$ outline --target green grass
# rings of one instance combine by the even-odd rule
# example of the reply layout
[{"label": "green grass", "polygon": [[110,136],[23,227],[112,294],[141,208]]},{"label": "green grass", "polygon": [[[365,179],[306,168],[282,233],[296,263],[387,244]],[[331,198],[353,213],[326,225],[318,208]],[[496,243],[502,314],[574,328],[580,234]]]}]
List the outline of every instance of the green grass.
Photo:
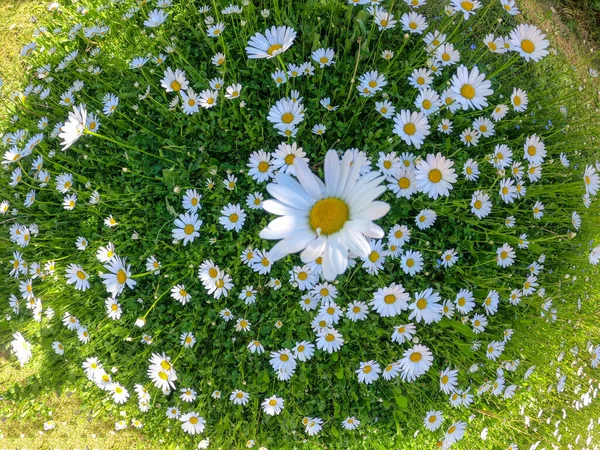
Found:
[{"label": "green grass", "polygon": [[[230,151],[237,156],[246,154],[248,146],[254,148],[257,142],[271,145],[273,138],[265,135],[250,122],[234,149],[228,149],[223,143],[227,137],[227,132],[246,119],[243,112],[234,111],[225,117],[211,117],[208,129],[204,123],[194,123],[189,127],[177,127],[181,117],[167,111],[164,105],[167,99],[157,98],[164,104],[143,110],[140,117],[120,114],[112,125],[125,131],[121,134],[108,132],[110,137],[131,147],[124,152],[120,144],[105,144],[91,138],[87,141],[101,148],[103,153],[95,154],[96,148],[82,147],[72,147],[64,158],[60,153],[56,160],[63,164],[84,167],[82,178],[102,185],[104,176],[116,183],[113,187],[105,184],[104,198],[110,206],[97,215],[86,218],[78,217],[81,222],[81,228],[69,229],[62,215],[52,227],[44,231],[52,234],[54,243],[60,251],[49,251],[55,257],[73,253],[72,240],[81,230],[90,234],[98,233],[105,213],[113,212],[125,221],[130,220],[128,227],[119,228],[111,238],[124,243],[122,248],[133,253],[139,245],[149,249],[161,233],[147,224],[160,223],[170,219],[161,203],[166,202],[166,210],[173,205],[178,208],[179,197],[172,193],[176,186],[189,187],[202,180],[198,173],[205,173],[217,165],[223,177],[222,166],[232,169],[238,168],[224,152]],[[561,402],[568,395],[552,397],[544,395],[547,384],[556,383],[555,371],[558,366],[572,379],[576,376],[573,368],[566,363],[547,366],[549,355],[555,355],[562,350],[557,336],[565,337],[564,352],[574,345],[579,345],[581,352],[588,337],[599,330],[593,318],[600,312],[597,298],[599,283],[597,273],[588,270],[587,274],[594,277],[588,286],[580,281],[571,287],[564,277],[565,273],[577,274],[581,281],[587,275],[572,267],[583,267],[587,253],[584,246],[590,238],[595,238],[593,225],[598,225],[598,208],[596,202],[593,209],[585,213],[590,221],[588,231],[568,242],[564,235],[560,238],[549,233],[548,241],[537,245],[548,252],[560,251],[571,256],[551,268],[556,272],[547,276],[545,283],[561,312],[559,320],[554,323],[546,323],[538,318],[540,300],[532,301],[518,318],[511,317],[512,312],[501,315],[505,321],[491,329],[497,333],[501,332],[503,323],[514,323],[515,335],[512,343],[519,343],[510,350],[509,357],[522,359],[523,368],[535,363],[540,368],[528,383],[521,389],[513,401],[506,404],[497,403],[493,398],[481,403],[472,411],[475,416],[469,427],[476,431],[487,425],[491,431],[485,448],[506,448],[509,436],[528,444],[547,438],[552,434],[554,424],[560,416]],[[95,387],[77,382],[70,386],[71,379],[63,376],[63,365],[37,357],[32,365],[26,367],[24,373],[15,368],[14,358],[9,362],[4,361],[1,376],[1,385],[15,401],[3,402],[0,406],[3,415],[12,417],[0,425],[0,429],[10,443],[53,447],[67,441],[71,444],[83,445],[89,443],[90,435],[85,432],[90,429],[87,419],[89,414],[113,418],[113,423],[96,419],[92,422],[99,448],[131,448],[133,444],[149,448],[150,443],[138,444],[139,433],[120,432],[113,436],[110,431],[120,408],[105,401],[102,395],[95,391]],[[368,437],[363,448],[381,448],[391,442],[400,448],[422,448],[432,440],[424,431],[413,441],[412,434],[414,428],[407,424],[420,420],[428,403],[422,398],[427,388],[424,382],[423,386],[409,386],[401,392],[391,390],[378,392],[361,388],[359,393],[364,396],[354,402],[364,402],[364,408],[381,417],[393,416],[393,420],[382,421],[381,427],[371,424],[366,426],[365,435],[377,428],[379,438]],[[572,45],[561,49],[560,40],[569,41],[569,35],[563,34],[558,41],[558,48],[564,51],[566,57],[545,62],[542,70],[556,75],[555,80],[546,80],[548,85],[535,94],[534,100],[544,104],[557,103],[551,105],[555,109],[561,104],[566,105],[577,122],[577,117],[599,117],[586,111],[586,104],[598,87],[595,81],[590,81],[584,73],[591,57],[582,49],[586,46]],[[95,322],[94,333],[101,334],[105,333],[108,346],[103,349],[104,356],[120,362],[126,369],[124,374],[120,371],[117,376],[125,377],[145,372],[145,367],[140,368],[127,365],[127,358],[137,357],[137,350],[125,349],[125,355],[119,354],[118,346],[129,332],[104,321],[97,322],[83,305],[92,304],[90,299],[56,284],[42,290],[45,296],[58,299],[54,304],[58,314],[68,308],[70,312]],[[354,381],[352,371],[325,359],[319,362],[327,366],[327,370],[317,373],[301,373],[300,382],[294,387],[308,390],[303,400],[311,407],[310,411],[328,413],[328,406],[320,397],[325,392],[342,405],[349,406],[344,390],[332,389],[341,382],[338,373],[342,375],[341,379],[349,379]],[[180,363],[195,367],[203,376],[187,375],[180,383],[199,383],[210,377],[214,377],[252,380],[250,371],[259,369],[249,363],[250,373],[237,372],[231,359],[221,357],[235,345],[224,340],[224,345],[212,349],[212,359],[221,361],[222,367],[206,368],[200,361],[207,361],[203,352],[183,355]],[[346,117],[352,117],[347,123],[333,124],[331,128],[340,127],[339,148],[349,147],[351,142],[364,135],[366,145],[373,150],[383,145],[377,130],[360,129],[358,120],[348,111]],[[207,339],[209,333],[208,328],[192,328],[197,317],[192,314],[179,316],[176,310],[159,302],[156,310],[165,318],[154,330],[160,335],[164,333],[166,342],[177,343],[179,329],[162,331],[164,326],[171,318],[177,318],[177,325],[196,330],[198,337]],[[583,153],[577,156],[581,162],[592,159],[593,155],[586,145],[586,125],[578,125],[568,137],[551,136],[554,156],[558,155],[558,149],[574,145]],[[231,409],[224,412],[212,413],[213,423],[222,418],[221,428],[214,433],[216,442],[231,442],[229,436],[232,432],[239,433],[248,418]],[[482,260],[490,258],[490,249],[482,250],[486,241],[493,240],[500,245],[505,237],[495,234],[499,230],[476,230],[467,228],[460,233],[461,238],[472,239],[477,245],[471,244],[471,251]],[[541,188],[531,187],[538,195],[547,197],[557,210],[570,207],[575,195],[566,190],[547,185],[545,193]],[[572,438],[587,427],[589,410],[570,412],[567,420],[569,431],[564,433]],[[555,22],[554,17],[540,7],[541,3],[528,2],[529,8],[524,10],[528,19],[538,23],[546,21]],[[106,50],[117,54],[125,48],[134,47],[139,53],[146,49],[130,35],[124,34],[123,41],[107,44]],[[179,66],[189,67],[193,74],[196,70],[186,65],[186,58],[200,58],[198,46],[182,43],[183,52],[177,56]],[[453,353],[458,350],[449,346],[438,351],[451,361],[460,360],[460,364],[464,367],[476,360],[468,350],[459,358]],[[214,128],[215,135],[207,146],[207,153],[196,155],[196,141],[190,138],[196,134],[207,133]],[[452,325],[439,332],[432,330],[432,336],[426,336],[432,341],[448,336],[468,342],[461,334],[463,329]],[[0,67],[6,64],[12,85],[7,84],[6,89],[16,87],[23,74],[23,67],[1,60]],[[156,439],[165,432],[161,416],[145,421],[145,429]],[[455,276],[474,280],[487,288],[486,277],[496,276],[490,272],[479,274],[477,270],[472,270]],[[432,252],[442,250],[448,244],[438,236],[420,236]],[[96,95],[85,99],[97,107],[102,93],[119,85],[108,82],[99,82]],[[464,448],[479,448],[482,444],[476,432],[469,432],[460,445]],[[57,429],[42,436],[38,434],[42,423],[49,418],[50,409],[57,424]],[[519,405],[527,404],[527,414],[533,416],[534,427],[526,428],[518,412]],[[281,426],[288,431],[299,429],[298,435],[291,434],[291,441],[301,445],[305,434],[295,424],[285,423]],[[398,218],[408,217],[411,210],[427,206],[427,202],[418,201],[409,208],[394,211]],[[259,433],[277,449],[278,445],[277,436],[264,436],[269,434],[269,426],[275,422],[269,420],[260,424],[268,431]],[[228,194],[222,190],[214,194],[206,193],[203,201],[220,205],[221,199]],[[172,284],[170,280],[167,285],[153,286],[151,290],[142,291],[145,297],[150,298],[155,293],[160,294]],[[331,82],[337,89],[342,90],[343,82],[334,77],[315,83],[314,90],[321,90],[321,83]],[[193,278],[185,263],[174,272],[173,281],[179,277]],[[159,158],[140,158],[136,148],[149,149],[159,154]],[[436,211],[449,215],[457,208],[457,204],[436,205]],[[376,345],[382,337],[374,332],[374,336],[364,335],[366,350],[371,345]],[[338,64],[346,64],[347,72],[353,69],[350,58],[353,52],[352,42],[345,42],[352,51],[346,52],[348,61],[341,60]],[[446,223],[441,232],[444,239],[457,232],[452,223]],[[129,86],[120,93],[124,102],[136,102]],[[326,386],[331,385],[331,391],[318,389],[308,383],[306,375]],[[532,73],[521,74],[516,71],[509,74],[525,85]],[[327,434],[327,438],[341,445],[359,445],[355,440],[336,441],[336,434]],[[141,203],[150,205],[141,216],[128,212]],[[138,231],[141,237],[139,243],[125,243],[133,230]],[[295,417],[289,417],[285,420],[297,420],[297,415],[311,413],[304,412],[296,405],[288,405],[288,410],[295,410]],[[584,301],[583,311],[576,311],[576,299],[587,296],[591,296],[590,301]],[[136,309],[135,298],[127,298],[127,307],[142,314],[144,309]],[[271,326],[267,326],[267,338],[277,342],[277,333]],[[142,180],[138,177],[118,173],[125,164],[130,173],[151,178]],[[373,48],[365,44],[366,60],[375,59]],[[327,148],[324,143],[313,155],[317,162]],[[167,139],[162,135],[164,124],[173,124]],[[570,81],[574,88],[584,84],[582,92],[566,91]],[[306,444],[315,448],[325,445],[319,438]],[[110,129],[111,120],[103,119],[101,133]],[[540,127],[524,120],[523,129],[534,130]],[[60,396],[47,392],[48,387],[60,386]],[[91,406],[89,410],[79,414],[82,399]],[[26,4],[18,4],[10,13],[27,10]],[[299,327],[292,315],[288,315],[285,322]],[[150,84],[157,84],[157,74],[144,74],[151,79]],[[406,74],[401,69],[392,75],[398,79],[404,78]],[[126,72],[123,61],[116,61],[118,71]],[[161,245],[168,245],[168,234],[163,231]],[[5,15],[7,21],[21,23],[16,16]],[[221,335],[225,336],[224,330],[220,327],[216,337],[211,334],[211,339],[219,339]],[[221,258],[234,258],[235,252],[223,252]],[[270,381],[264,393],[275,389],[277,385]],[[179,433],[173,441],[180,439],[187,444],[192,443]],[[50,112],[58,118],[66,115],[60,110]],[[181,24],[187,24],[187,19],[183,14],[177,18]],[[160,204],[152,201],[156,192],[160,192]],[[28,330],[35,336],[40,330],[35,325]],[[536,352],[536,347],[543,343],[545,350],[542,354]],[[539,408],[547,411],[539,419],[535,417]],[[127,198],[119,188],[128,184]],[[198,68],[195,76],[204,77],[203,68]],[[558,213],[554,216],[567,222],[566,215]],[[137,133],[139,122],[143,123],[144,133]],[[578,66],[578,70],[571,72],[568,68],[569,64]],[[60,211],[54,211],[49,206],[46,212],[58,215]],[[164,264],[176,264],[177,260],[163,260]],[[251,322],[261,324],[262,319],[256,316]],[[490,23],[481,23],[481,29],[489,29]],[[253,120],[257,120],[256,110],[249,113]],[[483,376],[472,376],[476,382],[483,381]],[[101,299],[103,293],[101,288],[94,293]],[[200,296],[200,290],[197,286],[192,295]],[[573,386],[569,385],[569,396],[574,396]],[[175,161],[172,167],[168,167],[167,158]],[[201,34],[195,33],[191,39],[201,39]],[[20,383],[20,388],[9,387],[14,382]],[[73,441],[71,436],[81,436],[81,441]],[[66,334],[61,334],[61,339],[73,339]],[[322,13],[325,17],[330,12],[323,7]],[[228,237],[221,237],[219,243],[227,242]],[[216,228],[207,232],[218,236]],[[350,286],[358,291],[364,285]],[[598,135],[598,130],[591,130],[590,135]],[[186,165],[187,157],[192,160],[191,166]],[[585,385],[590,379],[584,378],[580,383]],[[303,33],[309,35],[314,28],[310,28]],[[553,120],[561,121],[560,116],[552,116]],[[10,52],[20,49],[20,42]],[[144,262],[140,254],[138,266]],[[214,216],[206,222],[216,222]],[[560,99],[553,102],[552,94]],[[22,42],[26,42],[30,39],[26,35]],[[74,304],[70,303],[72,298],[78,300]],[[69,398],[66,392],[75,392]],[[247,70],[242,67],[236,67],[240,71]],[[86,158],[88,154],[92,156],[89,162]],[[20,433],[25,434],[25,439],[20,438]],[[81,363],[78,356],[74,362]],[[271,312],[264,310],[265,316]],[[46,351],[50,350],[46,341]],[[250,420],[260,420],[250,416]],[[86,78],[92,85],[94,81]],[[202,350],[210,351],[208,346]],[[565,304],[561,304],[562,299],[566,300]],[[333,37],[337,31],[331,31]],[[490,337],[481,340],[487,342]],[[254,387],[259,390],[264,386]],[[405,444],[409,440],[414,443]],[[147,187],[150,182],[152,189]]]}]

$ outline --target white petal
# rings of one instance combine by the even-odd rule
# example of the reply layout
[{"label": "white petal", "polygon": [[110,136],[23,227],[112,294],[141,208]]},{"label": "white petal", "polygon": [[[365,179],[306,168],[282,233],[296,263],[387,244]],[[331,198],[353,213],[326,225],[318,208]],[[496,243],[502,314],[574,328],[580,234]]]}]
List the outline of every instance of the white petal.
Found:
[{"label": "white petal", "polygon": [[352,211],[352,215],[356,217],[360,217],[361,219],[365,219],[373,221],[378,219],[382,217],[387,214],[390,209],[390,205],[388,203],[380,201],[375,201],[370,203],[365,207],[357,211],[355,210]]},{"label": "white petal", "polygon": [[295,208],[293,205],[287,205],[280,202],[276,200],[269,199],[264,201],[262,205],[264,210],[270,213],[282,216],[307,216],[309,210],[303,210]]},{"label": "white petal", "polygon": [[343,231],[339,232],[339,238],[342,243],[347,246],[349,250],[358,256],[362,258],[366,257],[370,254],[371,250],[370,246],[365,237],[360,233],[354,233]]},{"label": "white petal", "polygon": [[306,232],[304,233],[300,233],[294,236],[282,240],[275,244],[269,252],[269,257],[272,261],[276,261],[284,257],[289,254],[296,253],[299,251],[304,249],[311,241],[315,240],[316,236]]},{"label": "white petal", "polygon": [[326,155],[324,165],[324,170],[326,190],[325,193],[326,196],[334,196],[338,186],[340,177],[340,169],[339,158],[335,150],[329,150]]},{"label": "white petal", "polygon": [[308,231],[309,229],[305,218],[297,216],[281,216],[270,222],[258,235],[263,239],[281,239],[291,236],[300,231]]},{"label": "white petal", "polygon": [[383,238],[385,234],[381,228],[377,225],[370,221],[365,219],[353,219],[345,224],[345,227],[347,227],[348,231],[358,232],[364,234],[365,236],[372,237],[378,239]]},{"label": "white petal", "polygon": [[325,236],[320,236],[309,244],[307,246],[304,250],[300,255],[302,262],[305,263],[311,262],[315,260],[322,255],[325,247],[326,241]]},{"label": "white petal", "polygon": [[312,196],[315,201],[317,201],[323,198],[324,186],[321,180],[312,173],[306,162],[299,158],[295,158],[294,163],[294,172],[300,183],[307,193]]}]

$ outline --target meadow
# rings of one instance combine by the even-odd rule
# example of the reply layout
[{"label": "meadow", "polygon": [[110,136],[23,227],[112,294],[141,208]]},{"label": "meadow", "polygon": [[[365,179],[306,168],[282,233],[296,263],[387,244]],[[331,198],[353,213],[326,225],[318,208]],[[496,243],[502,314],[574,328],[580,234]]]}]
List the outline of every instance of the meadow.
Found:
[{"label": "meadow", "polygon": [[[50,3],[38,8],[36,20],[18,25],[34,34],[1,63],[0,259],[4,288],[0,334],[2,349],[2,436],[7,444],[43,448],[92,445],[108,448],[380,448],[548,449],[597,448],[600,408],[598,404],[600,212],[597,196],[600,183],[598,155],[600,91],[597,51],[578,42],[537,2],[412,0],[402,1],[208,2],[87,0],[71,4]],[[63,422],[55,411],[69,410]]]}]

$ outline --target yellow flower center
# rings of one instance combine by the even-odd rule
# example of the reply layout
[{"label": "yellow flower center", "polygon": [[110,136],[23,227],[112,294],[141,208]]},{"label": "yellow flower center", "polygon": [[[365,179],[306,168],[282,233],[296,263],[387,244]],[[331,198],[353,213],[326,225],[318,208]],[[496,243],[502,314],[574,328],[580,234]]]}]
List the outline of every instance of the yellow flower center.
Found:
[{"label": "yellow flower center", "polygon": [[462,2],[461,3],[461,7],[467,11],[471,11],[472,10],[474,6],[473,2],[468,1],[464,1]]},{"label": "yellow flower center", "polygon": [[267,53],[271,56],[273,56],[274,52],[283,48],[282,45],[278,44],[272,44],[267,51]]},{"label": "yellow flower center", "polygon": [[320,230],[320,233],[326,235],[332,234],[340,230],[349,219],[349,209],[347,204],[343,200],[332,197],[318,201],[311,209],[309,215],[309,221],[311,228],[315,231]]},{"label": "yellow flower center", "polygon": [[185,234],[190,235],[195,231],[194,228],[194,226],[190,224],[189,224],[185,226],[183,230]]},{"label": "yellow flower center", "polygon": [[289,360],[289,356],[286,354],[281,354],[280,356],[280,360],[284,362],[287,362]]},{"label": "yellow flower center", "polygon": [[[380,24],[382,27],[386,27],[388,24],[389,23],[388,20],[384,19],[383,18],[380,22]],[[374,87],[373,85],[372,87]]]},{"label": "yellow flower center", "polygon": [[213,97],[209,97],[206,101],[206,102],[208,105],[212,105],[215,101]]},{"label": "yellow flower center", "polygon": [[449,379],[448,375],[444,375],[441,380],[442,382],[442,384],[447,384],[449,380]]},{"label": "yellow flower center", "polygon": [[520,106],[521,102],[521,98],[519,96],[515,96],[513,100],[514,105],[516,106]]},{"label": "yellow flower center", "polygon": [[81,280],[85,280],[86,278],[86,276],[84,272],[82,271],[78,271],[76,275],[77,275],[77,277]]},{"label": "yellow flower center", "polygon": [[426,99],[422,103],[423,108],[426,109],[430,109],[432,105],[431,101]]},{"label": "yellow flower center", "polygon": [[384,297],[384,302],[387,304],[394,304],[396,301],[396,296],[392,294],[389,294]]},{"label": "yellow flower center", "polygon": [[354,311],[352,312],[356,314],[359,313],[361,311],[360,307],[356,306],[354,306],[352,311]]},{"label": "yellow flower center", "polygon": [[448,429],[447,433],[450,434],[454,433],[456,429],[456,428],[454,425],[452,426]]},{"label": "yellow flower center", "polygon": [[417,83],[417,84],[421,85],[425,84],[425,80],[424,77],[418,77],[416,81]]},{"label": "yellow flower center", "polygon": [[160,366],[166,371],[171,370],[171,365],[168,361],[164,360],[160,363]]},{"label": "yellow flower center", "polygon": [[366,374],[370,373],[372,370],[371,366],[366,366],[363,368],[363,372]]},{"label": "yellow flower center", "polygon": [[173,81],[171,84],[171,88],[175,91],[177,91],[181,90],[181,84],[177,81]]},{"label": "yellow flower center", "polygon": [[120,269],[117,273],[116,277],[119,284],[123,284],[126,282],[127,278],[127,276],[124,270],[122,269]]},{"label": "yellow flower center", "polygon": [[475,96],[475,90],[472,85],[466,84],[462,86],[461,91],[460,91],[462,96],[470,100],[474,98]]},{"label": "yellow flower center", "polygon": [[500,255],[501,259],[506,259],[508,257],[508,253],[506,251],[502,251]]},{"label": "yellow flower center", "polygon": [[399,239],[403,237],[403,232],[401,230],[397,230],[394,235],[397,239]]},{"label": "yellow flower center", "polygon": [[327,334],[327,337],[326,335],[325,339],[327,342],[331,342],[334,341],[335,337],[333,334]]},{"label": "yellow flower center", "polygon": [[373,263],[377,262],[379,260],[379,256],[378,252],[374,251],[372,251],[369,256],[368,259]]},{"label": "yellow flower center", "polygon": [[416,130],[416,126],[412,123],[408,123],[404,125],[404,130],[405,134],[410,135],[408,136],[415,134]]},{"label": "yellow flower center", "polygon": [[417,352],[415,352],[411,354],[410,357],[409,357],[412,362],[416,363],[420,361],[421,361],[422,357],[421,353]]},{"label": "yellow flower center", "polygon": [[529,146],[527,150],[528,155],[530,156],[534,156],[536,154],[536,150],[535,146]]},{"label": "yellow flower center", "polygon": [[521,42],[521,47],[524,52],[529,53],[529,54],[534,52],[535,48],[535,46],[532,41],[526,39]]},{"label": "yellow flower center", "polygon": [[431,182],[436,183],[440,182],[442,178],[442,174],[440,170],[438,169],[433,169],[429,171],[428,177]]},{"label": "yellow flower center", "polygon": [[463,297],[462,297],[457,301],[458,305],[462,307],[463,306],[466,304],[466,299]]},{"label": "yellow flower center", "polygon": [[271,399],[269,402],[269,405],[273,407],[277,405],[277,401],[275,399]]},{"label": "yellow flower center", "polygon": [[389,169],[392,167],[392,162],[388,160],[384,161],[383,164],[384,168]]},{"label": "yellow flower center", "polygon": [[321,57],[319,61],[321,62],[319,63],[325,64],[329,62],[329,60],[326,56],[322,56],[324,57]]},{"label": "yellow flower center", "polygon": [[258,170],[263,173],[267,172],[269,168],[269,164],[267,162],[263,161],[261,161],[258,165]]},{"label": "yellow flower center", "polygon": [[229,216],[229,220],[233,223],[236,223],[238,221],[239,217],[237,214],[234,213]]},{"label": "yellow flower center", "polygon": [[418,308],[422,310],[426,308],[427,306],[427,300],[424,298],[420,298],[416,303],[417,308]]},{"label": "yellow flower center", "polygon": [[302,281],[306,280],[308,275],[307,274],[306,272],[300,272],[299,274],[298,272],[297,278]]},{"label": "yellow flower center", "polygon": [[194,417],[191,417],[189,420],[189,421],[192,425],[196,425],[194,424],[198,423],[198,418]]},{"label": "yellow flower center", "polygon": [[281,119],[283,123],[288,124],[292,123],[292,122],[294,119],[294,115],[291,113],[288,112],[283,114]]},{"label": "yellow flower center", "polygon": [[430,416],[428,420],[430,424],[431,423],[434,423],[436,421],[437,417],[435,415],[431,415],[433,416]]},{"label": "yellow flower center", "polygon": [[118,306],[117,304],[113,304],[112,303],[111,308],[113,311],[117,311],[118,310]]}]

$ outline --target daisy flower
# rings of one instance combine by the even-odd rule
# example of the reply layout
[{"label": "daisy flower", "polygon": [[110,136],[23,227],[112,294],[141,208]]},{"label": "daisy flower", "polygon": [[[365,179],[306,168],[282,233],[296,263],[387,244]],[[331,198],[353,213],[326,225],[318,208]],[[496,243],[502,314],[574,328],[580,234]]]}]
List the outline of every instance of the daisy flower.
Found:
[{"label": "daisy flower", "polygon": [[463,110],[472,109],[480,110],[488,105],[486,98],[494,92],[491,89],[491,82],[485,79],[485,75],[480,73],[478,68],[475,65],[470,72],[464,65],[458,67],[456,74],[451,78],[451,91],[455,96],[456,100],[461,106]]},{"label": "daisy flower", "polygon": [[188,89],[188,82],[185,75],[184,71],[176,69],[174,73],[170,67],[164,71],[164,76],[161,80],[161,86],[168,92],[177,92],[184,91]]},{"label": "daisy flower", "polygon": [[80,265],[70,264],[67,268],[65,273],[67,280],[67,284],[75,284],[75,289],[83,291],[87,290],[90,286],[87,273],[83,269]]},{"label": "daisy flower", "polygon": [[402,29],[412,34],[422,34],[424,30],[426,30],[428,26],[426,19],[424,16],[415,12],[409,12],[411,13],[406,13],[401,16],[400,21],[402,25]]},{"label": "daisy flower", "polygon": [[281,130],[285,129],[286,127],[295,126],[301,123],[304,118],[304,106],[299,102],[295,102],[288,99],[279,99],[270,109],[267,118],[267,120],[273,124],[276,129]]},{"label": "daisy flower", "polygon": [[229,231],[233,230],[239,232],[242,228],[245,222],[246,214],[239,204],[234,205],[230,203],[221,209],[221,216],[219,219],[219,223],[224,226],[225,229]]},{"label": "daisy flower", "polygon": [[411,234],[410,230],[407,226],[403,225],[396,225],[390,229],[387,236],[388,241],[398,246],[402,246],[406,243],[410,241]]},{"label": "daisy flower", "polygon": [[195,189],[187,189],[182,199],[182,207],[188,212],[192,213],[196,213],[198,209],[202,208],[200,202],[202,195],[198,193]]},{"label": "daisy flower", "polygon": [[343,346],[344,340],[341,334],[336,330],[332,328],[325,327],[317,333],[317,339],[316,344],[318,349],[325,351],[329,353],[336,352]]},{"label": "daisy flower", "polygon": [[411,303],[408,307],[412,311],[408,318],[410,320],[414,318],[418,322],[424,321],[426,324],[430,324],[434,322],[439,322],[442,318],[442,305],[439,303],[441,299],[438,293],[433,291],[430,287],[424,291],[415,293],[415,302]]},{"label": "daisy flower", "polygon": [[426,160],[421,160],[417,166],[415,175],[418,185],[420,191],[429,195],[429,197],[435,200],[440,196],[448,196],[453,184],[457,181],[457,176],[452,166],[454,165],[453,161],[447,159],[439,153],[435,155],[431,154],[426,155]]},{"label": "daisy flower", "polygon": [[277,27],[273,26],[269,29],[266,29],[264,34],[257,32],[248,42],[246,49],[245,49],[249,59],[270,59],[284,52],[291,47],[296,36],[295,30],[289,27],[283,26]]},{"label": "daisy flower", "polygon": [[421,253],[417,251],[407,250],[402,256],[400,265],[405,274],[412,276],[419,272],[423,269],[423,259]]},{"label": "daisy flower", "polygon": [[426,429],[433,432],[440,428],[444,420],[443,413],[440,411],[429,411],[426,416],[424,420],[424,425]]},{"label": "daisy flower", "polygon": [[111,273],[105,274],[101,274],[100,277],[102,278],[108,292],[114,297],[118,296],[123,290],[126,287],[133,289],[137,283],[131,277],[130,265],[126,265],[126,258],[121,259],[120,257],[115,255],[104,267]]},{"label": "daisy flower", "polygon": [[414,145],[418,150],[424,142],[426,136],[430,135],[430,127],[426,115],[421,112],[411,112],[408,110],[402,110],[394,116],[394,125],[393,132],[399,136],[407,145]]},{"label": "daisy flower", "polygon": [[86,128],[86,122],[87,110],[85,105],[80,105],[77,107],[73,105],[73,111],[69,113],[67,122],[61,127],[61,131],[58,136],[62,140],[61,145],[63,151],[67,150],[72,145],[83,135]]},{"label": "daisy flower", "polygon": [[[275,261],[288,254],[302,251],[301,258],[304,264],[323,256],[322,264],[323,276],[328,280],[332,280],[338,275],[343,274],[348,266],[348,250],[360,257],[366,257],[372,252],[365,236],[380,238],[384,235],[383,230],[372,222],[385,215],[389,209],[388,203],[374,201],[386,188],[380,184],[384,179],[376,173],[360,177],[359,172],[362,162],[351,165],[352,154],[347,150],[340,164],[338,154],[333,150],[328,150],[325,160],[325,183],[311,173],[306,163],[298,158],[294,162],[294,170],[299,182],[284,173],[278,173],[274,183],[268,184],[267,189],[276,199],[264,201],[264,210],[282,216],[271,222],[260,234],[260,238],[281,240],[270,251],[271,259]],[[359,207],[364,215],[357,215],[353,212]],[[359,219],[362,225],[358,226]]]},{"label": "daisy flower", "polygon": [[184,432],[191,435],[203,433],[206,421],[200,416],[194,412],[188,412],[188,413],[181,415],[179,419],[182,423],[182,428]]},{"label": "daisy flower", "polygon": [[350,302],[347,306],[346,313],[346,317],[353,322],[354,322],[366,319],[368,315],[368,307],[366,303],[361,301],[355,300],[357,301]]},{"label": "daisy flower", "polygon": [[490,196],[482,191],[478,190],[473,193],[471,201],[471,212],[476,215],[480,219],[487,217],[491,212],[492,204],[490,200]]},{"label": "daisy flower", "polygon": [[535,62],[539,61],[549,53],[547,49],[549,42],[545,39],[545,35],[536,27],[534,25],[524,24],[520,24],[510,32],[509,37],[511,48],[522,56],[527,61],[531,60]]},{"label": "daisy flower", "polygon": [[442,266],[447,268],[451,267],[457,262],[458,258],[458,256],[454,248],[449,250],[447,250],[442,254],[441,259],[441,264]]},{"label": "daisy flower", "polygon": [[433,210],[429,209],[425,209],[421,211],[415,218],[415,223],[417,227],[421,230],[427,229],[431,227],[436,221],[437,215]]},{"label": "daisy flower", "polygon": [[268,415],[274,416],[280,414],[284,407],[284,399],[273,395],[273,396],[265,399],[261,404],[263,411]]},{"label": "daisy flower", "polygon": [[247,404],[249,400],[249,394],[240,390],[234,390],[230,395],[229,400],[233,402],[233,404],[237,405],[241,405],[243,406]]},{"label": "daisy flower", "polygon": [[175,226],[177,227],[172,230],[172,235],[175,240],[183,240],[183,245],[186,246],[189,242],[193,242],[194,239],[200,235],[199,230],[203,222],[198,217],[196,213],[187,213],[178,215],[180,216],[175,221]]},{"label": "daisy flower", "polygon": [[393,317],[408,309],[408,301],[410,297],[401,284],[392,283],[390,286],[378,289],[374,294],[373,299],[370,303],[371,307],[382,317]]},{"label": "daisy flower", "polygon": [[354,417],[349,417],[342,421],[342,427],[346,430],[354,430],[359,426],[361,422],[359,420]]},{"label": "daisy flower", "polygon": [[323,49],[325,48],[320,48],[313,52],[311,55],[312,60],[319,64],[321,68],[335,64],[334,58],[335,54],[332,48]]},{"label": "daisy flower", "polygon": [[186,289],[184,285],[180,284],[179,285],[175,285],[171,290],[171,297],[174,299],[178,301],[183,305],[187,304],[191,299],[191,295],[189,293]]},{"label": "daisy flower", "polygon": [[380,365],[375,361],[372,360],[367,362],[361,362],[359,368],[355,372],[358,376],[358,381],[361,383],[370,384],[374,381],[378,379],[381,372]]},{"label": "daisy flower", "polygon": [[403,353],[403,357],[400,361],[401,369],[402,371],[401,376],[404,381],[412,382],[413,381],[428,371],[433,362],[433,357],[429,349],[423,345],[417,344]]},{"label": "daisy flower", "polygon": [[526,110],[528,105],[528,97],[526,92],[518,88],[514,88],[511,97],[511,101],[513,108],[516,112],[522,112]]}]

